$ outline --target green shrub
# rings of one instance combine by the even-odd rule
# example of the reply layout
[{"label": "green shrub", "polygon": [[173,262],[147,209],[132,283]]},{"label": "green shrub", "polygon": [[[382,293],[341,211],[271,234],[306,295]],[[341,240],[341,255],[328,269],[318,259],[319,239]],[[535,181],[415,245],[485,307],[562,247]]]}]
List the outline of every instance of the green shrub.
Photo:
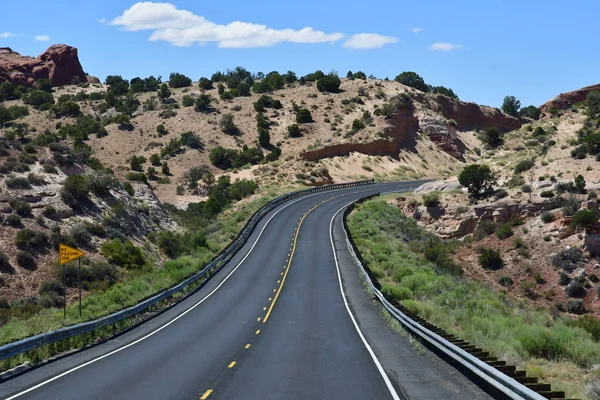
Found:
[{"label": "green shrub", "polygon": [[186,146],[192,149],[198,149],[202,150],[204,147],[202,140],[199,135],[190,131],[186,132],[182,132],[180,141],[181,145]]},{"label": "green shrub", "polygon": [[582,159],[586,158],[587,154],[587,150],[586,146],[582,144],[578,146],[570,152],[572,158],[578,159]]},{"label": "green shrub", "polygon": [[259,129],[258,141],[261,146],[264,147],[268,147],[270,144],[270,135],[267,129]]},{"label": "green shrub", "polygon": [[61,197],[65,203],[72,206],[77,204],[87,198],[89,194],[90,186],[88,178],[84,175],[71,175],[66,179],[61,192]]},{"label": "green shrub", "polygon": [[195,100],[192,96],[188,95],[184,95],[182,101],[183,106],[186,107],[190,107],[194,106]]},{"label": "green shrub", "polygon": [[501,269],[504,265],[502,258],[497,250],[491,249],[484,249],[480,255],[478,260],[481,267],[485,269],[493,270],[497,270]]},{"label": "green shrub", "polygon": [[48,236],[44,232],[40,231],[35,231],[29,228],[25,228],[18,231],[15,238],[15,242],[18,248],[29,247],[36,248],[43,247],[48,244]]},{"label": "green shrub", "polygon": [[586,292],[584,287],[583,284],[576,280],[575,280],[571,282],[570,282],[567,287],[566,286],[565,293],[570,297],[584,297]]},{"label": "green shrub", "polygon": [[540,195],[543,198],[550,198],[555,196],[554,192],[551,190],[545,190],[541,192]]},{"label": "green shrub", "polygon": [[192,80],[188,77],[182,74],[174,72],[170,74],[169,79],[169,86],[172,88],[176,88],[187,87],[191,86]]},{"label": "green shrub", "polygon": [[26,217],[31,215],[31,206],[27,203],[18,199],[13,199],[9,201],[9,204],[13,212],[17,214],[22,217]]},{"label": "green shrub", "polygon": [[73,226],[70,230],[70,234],[72,238],[76,241],[78,245],[82,246],[86,246],[90,244],[92,240],[92,237],[85,224],[79,223]]},{"label": "green shrub", "polygon": [[24,96],[23,101],[25,104],[32,105],[34,108],[42,110],[48,110],[54,102],[53,94],[47,92],[38,90],[34,90]]},{"label": "green shrub", "polygon": [[555,218],[554,214],[548,211],[544,211],[540,216],[542,222],[546,223],[550,223],[554,221],[555,219]]},{"label": "green shrub", "polygon": [[532,191],[531,186],[527,184],[523,184],[521,188],[521,192],[526,193],[531,193]]},{"label": "green shrub", "polygon": [[551,263],[555,268],[559,268],[567,272],[572,272],[577,266],[581,262],[585,261],[585,256],[583,252],[579,249],[574,247],[570,247],[557,253],[551,257]]},{"label": "green shrub", "polygon": [[198,85],[201,89],[208,90],[213,89],[213,86],[212,81],[205,77],[201,77],[198,83]]},{"label": "green shrub", "polygon": [[290,137],[294,138],[302,136],[302,134],[300,128],[297,124],[293,124],[293,125],[288,126],[287,130]]},{"label": "green shrub", "polygon": [[57,215],[57,211],[55,207],[51,205],[46,205],[48,206],[45,206],[43,213],[44,216],[48,218],[55,218]]},{"label": "green shrub", "polygon": [[7,216],[6,221],[10,226],[17,227],[21,225],[21,218],[19,215],[12,213]]},{"label": "green shrub", "polygon": [[490,149],[494,149],[502,145],[504,141],[501,135],[497,129],[493,127],[490,127],[483,132],[480,136],[480,140]]},{"label": "green shrub", "polygon": [[204,113],[212,111],[211,104],[213,102],[213,98],[209,95],[204,94],[200,94],[196,100],[195,101],[194,110],[198,112],[202,112]]},{"label": "green shrub", "polygon": [[512,236],[513,232],[510,224],[506,223],[500,226],[496,232],[497,237],[502,240]]},{"label": "green shrub", "polygon": [[569,322],[570,326],[582,328],[591,334],[595,341],[600,341],[600,319],[590,315],[586,315],[578,318]]},{"label": "green shrub", "polygon": [[359,119],[355,119],[352,124],[352,129],[353,131],[357,131],[361,130],[365,128],[365,124]]},{"label": "green shrub", "polygon": [[504,287],[511,286],[513,285],[513,281],[512,278],[506,276],[499,278],[499,284]]},{"label": "green shrub", "polygon": [[433,191],[425,194],[422,196],[423,200],[423,204],[427,207],[431,207],[439,205],[440,201],[440,197],[438,192],[437,191]]},{"label": "green shrub", "polygon": [[526,171],[530,169],[534,166],[534,162],[531,160],[520,160],[516,165],[514,169],[514,173],[517,174]]},{"label": "green shrub", "polygon": [[339,91],[339,87],[341,82],[339,77],[335,73],[330,73],[330,74],[323,76],[317,80],[317,89],[321,92],[329,92],[333,93]]},{"label": "green shrub", "polygon": [[27,178],[23,177],[11,177],[5,179],[5,184],[7,188],[12,189],[26,189],[30,188],[30,184]]},{"label": "green shrub", "polygon": [[34,268],[36,264],[33,256],[30,252],[26,251],[20,251],[22,250],[18,251],[16,257],[18,265],[24,268],[29,269]]},{"label": "green shrub", "polygon": [[585,313],[586,312],[584,304],[585,303],[581,300],[570,300],[567,304],[567,312],[580,315]]},{"label": "green shrub", "polygon": [[11,273],[15,271],[10,263],[8,256],[1,251],[0,252],[0,271],[4,273]]},{"label": "green shrub", "polygon": [[558,281],[560,285],[565,286],[569,284],[571,280],[567,273],[563,272],[565,271],[560,271],[559,273],[559,277]]},{"label": "green shrub", "polygon": [[598,215],[594,210],[584,209],[576,212],[573,216],[573,224],[576,229],[590,229],[598,220]]},{"label": "green shrub", "polygon": [[219,126],[224,133],[231,134],[235,134],[238,132],[238,128],[236,126],[234,122],[234,118],[232,114],[224,114],[219,122]]},{"label": "green shrub", "polygon": [[111,241],[106,243],[101,247],[100,251],[107,259],[110,262],[127,269],[140,269],[146,262],[145,258],[140,248],[136,247],[130,240],[122,241],[119,239],[114,239]]},{"label": "green shrub", "polygon": [[308,123],[313,122],[312,116],[309,110],[305,108],[304,108],[297,110],[296,117],[296,122],[299,123]]}]

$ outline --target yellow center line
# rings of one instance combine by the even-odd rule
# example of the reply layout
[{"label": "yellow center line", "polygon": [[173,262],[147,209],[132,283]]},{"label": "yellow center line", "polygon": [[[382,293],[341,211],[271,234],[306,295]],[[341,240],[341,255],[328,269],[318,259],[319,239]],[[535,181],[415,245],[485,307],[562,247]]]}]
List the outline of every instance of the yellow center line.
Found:
[{"label": "yellow center line", "polygon": [[201,398],[200,396],[200,400],[204,400],[208,398],[213,391],[214,390],[210,389],[206,391],[202,396]]},{"label": "yellow center line", "polygon": [[251,347],[251,344],[246,344],[245,349],[247,349]]},{"label": "yellow center line", "polygon": [[267,307],[263,307],[263,311],[266,311]]},{"label": "yellow center line", "polygon": [[232,368],[236,365],[236,361],[232,361],[228,366],[228,368]]},{"label": "yellow center line", "polygon": [[260,322],[261,318],[260,316],[257,320],[257,322]]},{"label": "yellow center line", "polygon": [[257,336],[260,332],[260,330],[257,330],[255,333]]},{"label": "yellow center line", "polygon": [[303,215],[298,224],[298,226],[293,242],[291,250],[290,248],[289,260],[286,260],[285,272],[282,279],[278,289],[276,291],[273,302],[271,304],[268,311],[263,319],[263,323],[266,323],[271,313],[281,291],[283,287],[292,262],[297,244],[298,235],[302,224],[307,215],[315,209],[321,205],[327,202],[343,196],[339,196],[326,200],[321,203],[316,205]]}]

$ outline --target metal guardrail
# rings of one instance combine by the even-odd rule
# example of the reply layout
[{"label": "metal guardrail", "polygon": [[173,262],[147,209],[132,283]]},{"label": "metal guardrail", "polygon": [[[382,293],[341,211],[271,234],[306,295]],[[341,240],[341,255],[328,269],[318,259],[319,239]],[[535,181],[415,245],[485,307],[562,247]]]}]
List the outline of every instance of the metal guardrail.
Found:
[{"label": "metal guardrail", "polygon": [[371,179],[362,181],[324,186],[303,190],[283,195],[269,202],[252,215],[238,235],[236,239],[224,249],[203,269],[176,285],[133,306],[94,320],[44,333],[0,346],[0,360],[5,359],[30,350],[103,327],[133,316],[168,298],[204,276],[220,262],[226,263],[241,249],[262,217],[279,205],[291,199],[310,194],[337,189],[371,184],[375,181]]},{"label": "metal guardrail", "polygon": [[346,220],[348,215],[353,209],[355,204],[363,202],[378,195],[370,195],[362,198],[347,207],[343,214],[342,222],[347,244],[352,256],[357,264],[371,290],[386,310],[408,330],[414,335],[425,341],[487,383],[511,399],[524,400],[545,400],[545,397],[512,378],[489,365],[415,321],[399,310],[390,302],[384,296],[373,283],[373,279],[367,271],[361,261],[360,253],[356,250],[354,241],[349,233]]}]

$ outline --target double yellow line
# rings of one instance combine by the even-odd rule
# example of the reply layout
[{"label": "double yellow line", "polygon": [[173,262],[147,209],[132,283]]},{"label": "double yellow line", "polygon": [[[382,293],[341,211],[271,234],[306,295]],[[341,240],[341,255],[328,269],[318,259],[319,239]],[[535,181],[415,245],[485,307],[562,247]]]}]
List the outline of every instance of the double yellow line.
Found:
[{"label": "double yellow line", "polygon": [[271,304],[264,318],[263,319],[263,323],[266,323],[271,313],[278,298],[283,287],[291,265],[296,249],[298,236],[301,228],[302,224],[307,216],[314,210],[325,203],[338,198],[346,196],[347,195],[342,195],[325,200],[317,204],[310,209],[303,215],[298,224],[295,230],[294,237],[288,261],[285,267],[285,271],[283,277]]}]

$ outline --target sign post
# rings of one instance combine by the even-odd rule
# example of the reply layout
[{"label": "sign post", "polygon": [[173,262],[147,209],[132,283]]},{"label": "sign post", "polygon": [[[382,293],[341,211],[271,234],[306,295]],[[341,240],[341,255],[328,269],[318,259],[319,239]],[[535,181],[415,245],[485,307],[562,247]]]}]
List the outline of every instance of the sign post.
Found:
[{"label": "sign post", "polygon": [[80,260],[79,261],[78,273],[79,293],[79,308],[80,318],[82,313],[81,296],[81,265],[80,258],[86,253],[82,251],[64,244],[60,242],[59,247],[59,262],[63,267],[63,276],[64,298],[64,318],[66,318],[66,277],[65,264],[76,259]]}]

